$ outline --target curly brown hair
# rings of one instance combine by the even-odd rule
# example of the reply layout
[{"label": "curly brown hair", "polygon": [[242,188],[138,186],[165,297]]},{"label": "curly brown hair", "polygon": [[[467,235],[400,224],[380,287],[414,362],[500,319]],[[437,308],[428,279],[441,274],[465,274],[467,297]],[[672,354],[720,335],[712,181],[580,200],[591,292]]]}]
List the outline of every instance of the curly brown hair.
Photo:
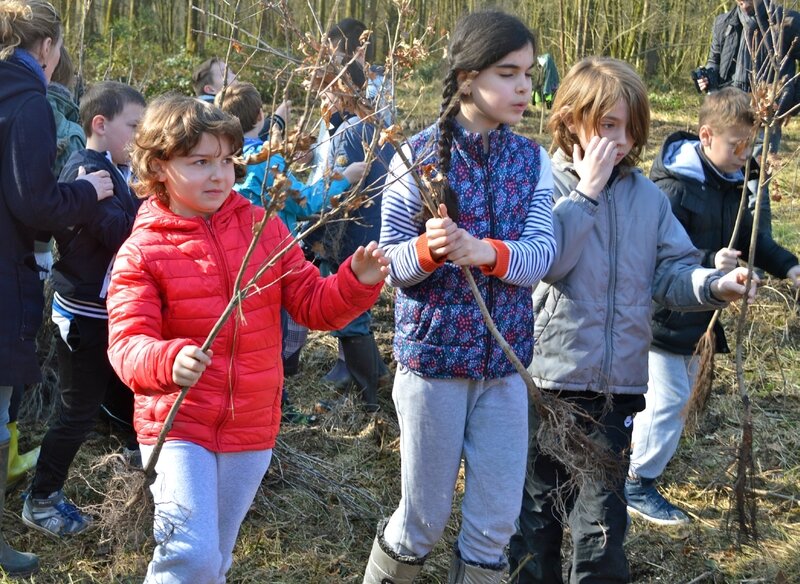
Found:
[{"label": "curly brown hair", "polygon": [[[166,161],[176,157],[188,155],[198,144],[204,132],[219,137],[227,137],[231,142],[235,153],[239,153],[243,145],[243,135],[239,120],[208,103],[192,97],[171,93],[160,96],[152,101],[146,108],[135,135],[131,161],[133,174],[139,180],[132,185],[136,193],[141,199],[153,195],[165,205],[169,205],[169,196],[163,183],[157,177],[157,173],[151,165],[154,160]],[[241,176],[241,168],[237,168],[237,176]]]}]

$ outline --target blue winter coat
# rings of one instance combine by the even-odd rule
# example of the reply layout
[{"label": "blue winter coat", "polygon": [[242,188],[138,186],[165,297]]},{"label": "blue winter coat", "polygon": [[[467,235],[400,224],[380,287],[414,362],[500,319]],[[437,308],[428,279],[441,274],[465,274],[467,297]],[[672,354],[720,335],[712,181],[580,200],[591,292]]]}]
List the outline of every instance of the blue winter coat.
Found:
[{"label": "blue winter coat", "polygon": [[53,114],[45,96],[45,85],[39,74],[14,56],[5,61],[0,61],[0,175],[0,386],[38,382],[41,377],[35,349],[35,337],[42,320],[43,294],[38,268],[34,260],[34,236],[37,230],[54,230],[68,226],[91,214],[97,203],[96,192],[89,182],[81,181],[71,184],[58,184],[51,171],[56,155],[56,134]]},{"label": "blue winter coat", "polygon": [[111,264],[118,250],[130,234],[141,202],[131,190],[125,178],[105,154],[91,149],[82,149],[73,153],[67,161],[59,178],[64,181],[74,181],[81,166],[89,173],[105,169],[110,175],[114,185],[114,196],[99,203],[92,214],[76,225],[52,233],[58,245],[59,258],[53,267],[52,286],[60,296],[101,306],[105,305],[105,291],[111,271]]}]

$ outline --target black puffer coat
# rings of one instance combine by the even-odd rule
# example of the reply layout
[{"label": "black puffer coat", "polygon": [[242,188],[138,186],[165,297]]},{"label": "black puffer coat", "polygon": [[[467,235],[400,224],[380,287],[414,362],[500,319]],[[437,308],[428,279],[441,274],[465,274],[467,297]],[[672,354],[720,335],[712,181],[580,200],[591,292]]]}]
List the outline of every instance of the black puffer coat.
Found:
[{"label": "black puffer coat", "polygon": [[[668,197],[674,213],[688,233],[693,243],[703,254],[703,266],[714,267],[714,257],[720,249],[730,244],[742,194],[742,180],[725,180],[697,150],[698,136],[686,132],[677,132],[668,137],[652,167],[650,177]],[[656,305],[653,320],[653,346],[678,354],[691,355],[711,320],[713,312],[678,312]],[[779,245],[766,233],[760,233],[757,238],[755,265],[782,279],[792,267],[798,264],[798,258]],[[748,258],[753,219],[746,209],[742,224],[734,249],[740,250],[742,258]],[[729,352],[723,331],[718,321],[716,328],[717,352]],[[751,177],[758,176],[757,164],[753,159]]]}]

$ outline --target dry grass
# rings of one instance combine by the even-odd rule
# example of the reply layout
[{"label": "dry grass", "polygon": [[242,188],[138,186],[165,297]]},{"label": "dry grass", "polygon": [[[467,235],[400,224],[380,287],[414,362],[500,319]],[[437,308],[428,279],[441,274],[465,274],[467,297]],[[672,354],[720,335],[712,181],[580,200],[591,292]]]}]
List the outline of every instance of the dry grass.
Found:
[{"label": "dry grass", "polygon": [[[704,575],[703,582],[726,583],[761,582],[800,582],[800,366],[800,324],[794,292],[784,283],[769,279],[752,311],[746,353],[746,374],[754,404],[754,445],[761,539],[757,545],[737,548],[731,502],[741,411],[730,357],[718,355],[715,382],[708,414],[693,437],[686,437],[664,477],[663,486],[669,498],[692,513],[693,523],[684,529],[658,529],[634,520],[626,545],[636,583],[687,583]],[[398,430],[388,390],[381,397],[384,412],[375,417],[364,415],[352,401],[346,399],[315,428],[284,427],[271,468],[242,527],[230,583],[360,583],[377,520],[391,511],[400,496]],[[44,568],[30,583],[141,583],[152,548],[147,521],[135,535],[144,537],[107,539],[99,529],[61,543],[25,528],[18,519],[22,501],[12,492],[8,497],[4,534],[18,548],[39,552]],[[113,476],[120,476],[119,458],[106,456],[120,450],[120,441],[101,433],[85,445],[75,462],[66,492],[82,506],[100,506]],[[313,333],[303,354],[301,373],[288,381],[293,399],[305,410],[318,400],[335,398],[333,391],[318,381],[336,359],[336,342],[327,334]],[[643,166],[647,169],[663,138],[674,130],[691,128],[698,102],[693,95],[654,98],[653,133]],[[795,164],[783,171],[783,201],[773,204],[776,237],[800,251],[800,209],[794,195]],[[424,584],[443,583],[458,522],[457,511],[419,579]],[[376,335],[386,362],[391,363],[392,313],[388,292],[375,310]],[[22,426],[24,448],[41,439],[44,424],[32,420],[33,414],[46,411],[48,399],[33,403]],[[522,132],[538,138],[539,113],[524,120]],[[785,148],[796,148],[795,125],[785,134]],[[732,311],[722,321],[731,331]],[[418,111],[419,120],[429,114]]]}]

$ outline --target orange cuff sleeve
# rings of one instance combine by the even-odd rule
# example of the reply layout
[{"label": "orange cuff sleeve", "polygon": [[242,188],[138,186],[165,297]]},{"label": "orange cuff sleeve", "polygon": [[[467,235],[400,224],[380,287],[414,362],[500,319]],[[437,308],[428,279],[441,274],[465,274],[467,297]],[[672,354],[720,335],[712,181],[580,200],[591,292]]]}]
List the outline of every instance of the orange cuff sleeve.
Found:
[{"label": "orange cuff sleeve", "polygon": [[504,277],[507,273],[510,260],[510,251],[506,244],[502,241],[487,238],[482,240],[490,244],[495,250],[497,257],[494,266],[480,266],[481,271],[484,275],[491,276]]},{"label": "orange cuff sleeve", "polygon": [[446,262],[446,257],[439,260],[434,259],[430,252],[427,242],[427,235],[423,233],[418,238],[415,246],[420,265],[425,272],[431,273]]}]

